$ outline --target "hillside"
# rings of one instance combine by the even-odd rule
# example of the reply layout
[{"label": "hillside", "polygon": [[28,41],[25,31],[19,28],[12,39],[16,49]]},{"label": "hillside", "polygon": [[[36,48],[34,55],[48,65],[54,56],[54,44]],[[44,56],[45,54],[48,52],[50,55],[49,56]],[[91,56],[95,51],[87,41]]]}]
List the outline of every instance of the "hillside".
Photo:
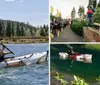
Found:
[{"label": "hillside", "polygon": [[42,36],[48,36],[48,25],[46,25],[35,27],[29,24],[29,22],[26,23],[17,21],[5,20],[0,19],[0,37],[9,37],[22,36],[39,36],[37,37]]}]

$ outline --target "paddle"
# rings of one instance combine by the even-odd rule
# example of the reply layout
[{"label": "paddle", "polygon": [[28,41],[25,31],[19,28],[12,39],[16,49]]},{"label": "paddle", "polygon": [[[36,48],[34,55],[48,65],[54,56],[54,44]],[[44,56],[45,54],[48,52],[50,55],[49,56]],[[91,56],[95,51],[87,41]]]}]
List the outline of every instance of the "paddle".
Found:
[{"label": "paddle", "polygon": [[[70,68],[69,66],[68,71],[70,71],[72,66],[73,66],[73,64],[75,60],[72,60],[71,63]],[[66,46],[69,48],[73,49],[73,47],[68,44]]]},{"label": "paddle", "polygon": [[73,47],[68,44],[66,45],[68,48],[72,48],[73,50]]}]

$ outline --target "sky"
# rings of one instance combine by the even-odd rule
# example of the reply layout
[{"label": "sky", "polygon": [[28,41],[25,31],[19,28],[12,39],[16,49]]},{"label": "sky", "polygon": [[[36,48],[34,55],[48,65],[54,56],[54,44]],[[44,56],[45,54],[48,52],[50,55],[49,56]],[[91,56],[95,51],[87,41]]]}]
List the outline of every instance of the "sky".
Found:
[{"label": "sky", "polygon": [[24,22],[28,22],[32,25],[36,26],[39,25],[48,24],[49,22],[49,15],[48,17],[49,11],[49,1],[47,0],[0,0],[0,19],[9,20]]},{"label": "sky", "polygon": [[[90,0],[50,0],[50,6],[53,6],[54,8],[55,9],[53,14],[56,14],[56,9],[60,10],[62,14],[62,16],[63,18],[70,17],[72,9],[73,9],[74,6],[76,10],[76,17],[78,17],[78,14],[77,14],[79,6],[81,5],[85,7],[85,13],[87,11],[88,1]],[[98,1],[100,0],[96,0]]]}]

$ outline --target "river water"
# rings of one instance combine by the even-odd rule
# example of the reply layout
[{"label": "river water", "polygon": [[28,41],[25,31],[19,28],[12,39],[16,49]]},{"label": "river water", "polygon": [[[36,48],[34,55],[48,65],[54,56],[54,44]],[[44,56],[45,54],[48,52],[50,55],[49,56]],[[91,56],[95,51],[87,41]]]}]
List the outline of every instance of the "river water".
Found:
[{"label": "river water", "polygon": [[73,75],[75,75],[85,79],[85,81],[91,84],[93,84],[97,82],[96,79],[97,78],[99,77],[100,73],[100,50],[96,51],[98,50],[90,49],[92,50],[88,49],[87,49],[83,47],[77,45],[73,45],[75,51],[80,53],[83,54],[91,54],[93,55],[92,62],[91,64],[74,61],[75,62],[71,63],[73,61],[69,60],[63,60],[59,59],[59,54],[57,53],[62,52],[66,52],[68,51],[68,47],[67,49],[66,45],[51,45],[51,65],[57,70],[61,73],[64,73],[65,76],[69,76],[70,77],[69,80],[72,79]]},{"label": "river water", "polygon": [[[28,66],[15,67],[11,68],[13,67],[5,68],[0,68],[0,85],[48,85],[49,81],[49,69],[47,61],[46,63],[41,64],[37,65],[33,65],[35,64]],[[6,46],[11,50],[18,56],[30,53],[39,52],[47,51],[48,49],[48,44],[41,43],[43,44],[7,44]],[[9,56],[11,56],[10,54]]]}]

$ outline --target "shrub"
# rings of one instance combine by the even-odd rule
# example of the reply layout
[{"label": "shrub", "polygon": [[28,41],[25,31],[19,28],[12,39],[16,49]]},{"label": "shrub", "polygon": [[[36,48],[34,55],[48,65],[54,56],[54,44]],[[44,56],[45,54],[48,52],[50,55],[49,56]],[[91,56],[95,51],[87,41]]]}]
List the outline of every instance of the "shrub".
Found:
[{"label": "shrub", "polygon": [[74,79],[75,80],[71,81],[71,85],[89,85],[89,84],[85,82],[85,80],[78,77],[74,75]]},{"label": "shrub", "polygon": [[83,27],[86,26],[87,26],[87,22],[83,20],[79,21],[80,20],[74,20],[72,25],[71,28],[75,33],[81,36],[83,35]]},{"label": "shrub", "polygon": [[63,79],[64,77],[65,76],[60,76],[58,72],[56,72],[56,74],[55,79],[59,81],[61,81],[59,82],[63,85],[66,85],[68,82]]},{"label": "shrub", "polygon": [[96,13],[94,15],[94,22],[99,23],[100,23],[100,7],[97,7],[96,9]]},{"label": "shrub", "polygon": [[98,85],[100,85],[100,76],[97,78],[96,79],[98,83]]}]

